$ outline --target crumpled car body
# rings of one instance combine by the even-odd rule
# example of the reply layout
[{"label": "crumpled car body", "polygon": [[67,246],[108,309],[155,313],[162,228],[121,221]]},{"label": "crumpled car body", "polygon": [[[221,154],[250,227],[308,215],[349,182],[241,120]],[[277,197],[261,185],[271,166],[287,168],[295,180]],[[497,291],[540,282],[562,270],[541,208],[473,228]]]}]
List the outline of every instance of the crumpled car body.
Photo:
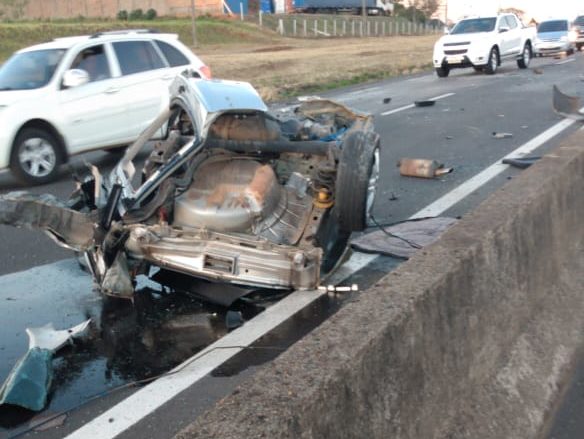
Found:
[{"label": "crumpled car body", "polygon": [[[78,180],[77,189],[66,203],[21,193],[5,195],[0,202],[0,222],[44,229],[61,245],[82,253],[96,282],[105,294],[124,297],[133,296],[136,275],[149,273],[152,266],[204,279],[246,286],[288,289],[313,289],[342,262],[351,232],[364,229],[373,202],[379,171],[379,135],[373,131],[373,118],[327,100],[312,100],[277,116],[270,112],[255,90],[247,83],[190,78],[187,74],[177,77],[171,86],[171,104],[126,152],[123,158],[107,177],[93,168],[90,176]],[[135,158],[151,138],[162,130],[164,140],[157,142],[140,172],[136,171]]]}]

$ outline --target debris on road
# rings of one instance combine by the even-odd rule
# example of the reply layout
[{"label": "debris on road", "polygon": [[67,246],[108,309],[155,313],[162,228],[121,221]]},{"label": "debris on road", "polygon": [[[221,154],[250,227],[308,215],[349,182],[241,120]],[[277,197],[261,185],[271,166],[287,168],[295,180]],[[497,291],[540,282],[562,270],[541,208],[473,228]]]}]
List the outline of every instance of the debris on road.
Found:
[{"label": "debris on road", "polygon": [[457,222],[456,218],[444,217],[435,217],[416,220],[409,220],[385,227],[378,225],[379,230],[363,235],[351,241],[351,246],[356,250],[368,253],[375,253],[404,259],[408,259],[414,255],[416,251],[431,244],[437,240],[443,232]]},{"label": "debris on road", "polygon": [[441,164],[435,160],[425,159],[402,158],[398,163],[400,170],[400,174],[403,176],[407,176],[425,178],[432,178],[453,172],[453,168],[445,168],[443,163]]},{"label": "debris on road", "polygon": [[524,157],[520,158],[507,158],[502,160],[502,164],[507,164],[521,169],[525,169],[529,167],[541,158],[542,157]]},{"label": "debris on road", "polygon": [[241,311],[236,311],[230,310],[226,312],[225,321],[226,328],[230,331],[236,329],[244,324],[244,320]]},{"label": "debris on road", "polygon": [[579,121],[584,121],[584,113],[581,112],[582,105],[579,97],[570,96],[562,93],[555,84],[553,87],[553,108],[556,113],[568,119]]},{"label": "debris on road", "polygon": [[513,134],[512,133],[500,132],[493,132],[492,135],[493,138],[500,139],[512,138],[513,136]]},{"label": "debris on road", "polygon": [[427,107],[435,105],[436,101],[434,100],[423,100],[419,101],[415,101],[414,104],[417,107]]},{"label": "debris on road", "polygon": [[29,348],[26,354],[16,364],[0,389],[0,405],[9,404],[25,408],[34,411],[40,411],[45,407],[52,380],[52,360],[54,353],[68,342],[82,334],[88,326],[91,319],[66,330],[55,330],[52,324],[48,324],[42,327],[25,329],[29,337]]},{"label": "debris on road", "polygon": [[392,98],[388,97],[383,99],[383,104],[387,104],[391,102]]},{"label": "debris on road", "polygon": [[534,72],[532,73],[539,74],[543,74],[543,69],[539,68],[535,68],[531,70]]}]

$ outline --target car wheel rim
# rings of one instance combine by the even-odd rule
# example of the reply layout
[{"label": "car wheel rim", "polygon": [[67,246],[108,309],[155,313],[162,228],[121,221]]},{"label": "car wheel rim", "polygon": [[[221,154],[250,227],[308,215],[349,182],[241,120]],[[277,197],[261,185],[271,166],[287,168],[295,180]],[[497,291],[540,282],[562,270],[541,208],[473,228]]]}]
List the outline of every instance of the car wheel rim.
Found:
[{"label": "car wheel rim", "polygon": [[379,148],[376,148],[373,154],[373,162],[371,170],[371,174],[368,183],[368,189],[366,203],[366,217],[369,218],[375,199],[377,183],[379,176],[380,167],[379,166]]},{"label": "car wheel rim", "polygon": [[494,51],[492,52],[491,53],[490,64],[491,70],[495,70],[497,66],[496,55]]},{"label": "car wheel rim", "polygon": [[30,138],[23,142],[20,148],[19,157],[19,162],[22,169],[28,174],[36,178],[40,178],[45,177],[52,172],[56,165],[56,154],[54,148],[50,142],[43,138],[37,137],[35,138]]},{"label": "car wheel rim", "polygon": [[526,47],[524,48],[523,59],[525,65],[527,65],[529,63],[530,57],[530,52],[528,47]]}]

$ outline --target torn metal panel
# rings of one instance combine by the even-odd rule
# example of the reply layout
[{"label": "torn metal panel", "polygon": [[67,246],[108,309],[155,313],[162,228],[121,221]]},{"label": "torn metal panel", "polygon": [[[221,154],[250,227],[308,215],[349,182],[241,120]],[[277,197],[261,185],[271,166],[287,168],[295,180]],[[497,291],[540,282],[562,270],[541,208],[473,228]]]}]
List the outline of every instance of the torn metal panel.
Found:
[{"label": "torn metal panel", "polygon": [[553,108],[556,113],[566,118],[578,121],[584,121],[584,113],[581,112],[582,106],[580,98],[567,95],[561,92],[555,84],[553,87]]},{"label": "torn metal panel", "polygon": [[88,320],[67,330],[55,330],[52,324],[36,328],[25,328],[29,338],[29,350],[17,363],[0,389],[0,404],[9,404],[19,406],[34,411],[40,411],[45,407],[52,380],[52,359],[55,352],[73,338],[78,336],[86,330],[91,320]]},{"label": "torn metal panel", "polygon": [[94,241],[95,215],[83,213],[68,208],[66,204],[60,201],[50,194],[36,195],[24,192],[12,192],[5,195],[0,196],[0,224],[12,225],[18,227],[24,227],[43,230],[53,237],[59,245],[78,251],[82,251],[91,247]]}]

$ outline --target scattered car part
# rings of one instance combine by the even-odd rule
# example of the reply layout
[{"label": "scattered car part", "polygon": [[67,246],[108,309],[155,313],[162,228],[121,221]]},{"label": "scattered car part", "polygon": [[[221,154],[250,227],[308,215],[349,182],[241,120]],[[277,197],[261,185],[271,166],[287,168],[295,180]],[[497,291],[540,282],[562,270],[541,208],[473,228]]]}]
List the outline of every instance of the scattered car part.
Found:
[{"label": "scattered car part", "polygon": [[512,138],[513,136],[513,134],[511,133],[499,132],[493,132],[492,135],[493,138],[499,139]]},{"label": "scattered car part", "polygon": [[54,353],[69,341],[83,333],[90,323],[91,319],[66,330],[55,330],[51,323],[45,326],[36,328],[25,328],[29,338],[29,348],[26,354],[16,364],[0,389],[0,404],[9,404],[19,406],[34,411],[40,411],[45,407],[52,379],[52,369],[51,364]]},{"label": "scattered car part", "polygon": [[453,218],[445,217],[434,217],[402,222],[386,227],[378,226],[380,230],[362,235],[352,240],[351,245],[356,249],[363,252],[374,253],[405,259],[412,257],[419,249],[427,246],[436,241],[441,235],[445,231],[454,224],[457,220]]},{"label": "scattered car part", "polygon": [[582,106],[580,98],[567,95],[561,92],[555,84],[553,87],[553,108],[556,113],[566,118],[579,121],[584,121],[584,114],[581,110]]},{"label": "scattered car part", "polygon": [[400,169],[400,174],[403,176],[407,176],[425,178],[432,178],[452,172],[454,168],[445,168],[443,164],[438,163],[436,160],[404,158],[397,163]]},{"label": "scattered car part", "polygon": [[387,104],[391,102],[392,98],[390,97],[385,98],[383,100],[383,104]]},{"label": "scattered car part", "polygon": [[[131,298],[134,293],[135,277],[157,267],[210,281],[256,288],[313,289],[343,261],[351,232],[363,229],[374,199],[379,173],[380,138],[373,130],[373,118],[326,99],[304,101],[289,114],[273,116],[250,84],[230,81],[207,81],[180,74],[171,84],[171,104],[129,148],[109,176],[103,176],[95,169],[77,183],[77,189],[67,203],[54,210],[55,200],[31,195],[0,197],[0,212],[21,210],[31,203],[39,208],[24,219],[0,214],[0,223],[41,228],[57,236],[58,243],[84,253],[89,269],[102,292],[117,297]],[[139,176],[133,161],[152,135],[164,130],[164,139],[156,144]],[[44,208],[52,211],[51,223],[39,221]],[[54,227],[54,221],[72,226]]]},{"label": "scattered car part", "polygon": [[427,107],[435,105],[436,101],[434,100],[423,100],[419,101],[415,101],[414,103],[416,107]]},{"label": "scattered car part", "polygon": [[523,157],[519,158],[507,158],[502,160],[502,164],[507,164],[521,169],[525,169],[529,167],[541,158],[542,157]]}]

